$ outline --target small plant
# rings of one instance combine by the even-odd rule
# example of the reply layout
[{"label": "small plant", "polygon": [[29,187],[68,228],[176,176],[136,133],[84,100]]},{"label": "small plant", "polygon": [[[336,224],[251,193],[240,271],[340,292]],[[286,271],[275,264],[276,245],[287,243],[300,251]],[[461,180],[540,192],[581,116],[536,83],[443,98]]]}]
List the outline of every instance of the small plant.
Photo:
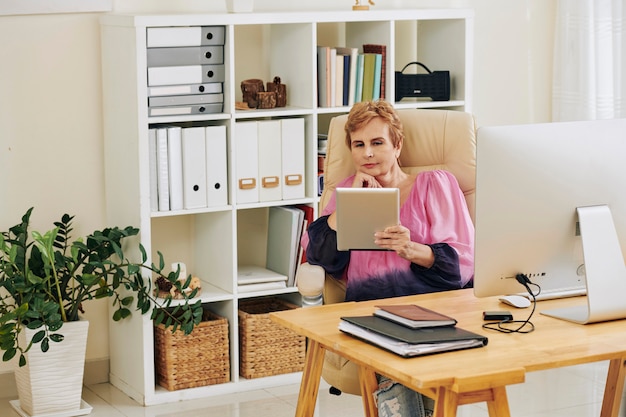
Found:
[{"label": "small plant", "polygon": [[[179,270],[163,275],[164,263],[162,254],[158,252],[159,264],[147,265],[147,254],[140,243],[141,263],[132,262],[125,256],[122,241],[139,233],[139,229],[129,226],[122,229],[116,227],[95,231],[83,239],[71,241],[73,215],[64,214],[60,221],[54,223],[54,228],[42,234],[36,231],[29,233],[30,218],[33,207],[23,215],[21,223],[0,234],[0,347],[4,352],[1,360],[9,361],[19,353],[19,366],[26,364],[25,353],[35,344],[40,344],[41,350],[45,352],[49,349],[50,343],[63,341],[62,328],[64,322],[78,321],[86,300],[112,298],[114,307],[113,320],[118,321],[131,315],[131,307],[136,297],[136,310],[144,314],[152,309],[151,317],[156,323],[189,334],[202,319],[202,307],[200,301],[191,304],[191,298],[195,297],[197,289],[186,295],[183,302],[172,307],[172,299],[161,300],[159,305],[152,289],[152,274],[156,274],[159,280],[167,280],[183,294],[191,281],[191,275],[183,282],[179,281]],[[30,329],[39,329],[25,347],[20,342],[18,336],[25,326]],[[142,272],[149,274],[150,278],[143,278]]]}]

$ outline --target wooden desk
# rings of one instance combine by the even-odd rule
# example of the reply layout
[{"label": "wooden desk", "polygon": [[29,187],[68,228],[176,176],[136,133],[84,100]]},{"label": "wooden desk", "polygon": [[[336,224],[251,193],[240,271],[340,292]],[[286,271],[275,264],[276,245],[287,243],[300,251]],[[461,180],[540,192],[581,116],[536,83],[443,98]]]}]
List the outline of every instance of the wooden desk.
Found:
[{"label": "wooden desk", "polygon": [[[606,360],[610,363],[601,413],[602,417],[617,417],[626,373],[626,333],[624,320],[586,325],[581,325],[541,315],[540,310],[586,303],[585,297],[540,302],[531,320],[537,329],[529,334],[507,334],[482,329],[482,311],[504,309],[495,297],[478,299],[470,289],[389,299],[385,303],[415,303],[456,318],[460,327],[489,337],[487,347],[405,359],[340,332],[337,328],[341,315],[369,315],[382,300],[354,303],[343,303],[271,313],[271,319],[307,337],[309,342],[296,413],[296,417],[313,417],[324,358],[325,350],[335,352],[359,365],[362,393],[372,393],[376,388],[376,373],[380,373],[436,400],[435,417],[455,417],[458,405],[486,401],[490,417],[510,417],[506,389],[507,385],[524,382],[526,372],[536,371]],[[378,416],[372,395],[362,395],[366,416]],[[516,320],[525,319],[531,310],[527,308],[513,311]]]}]

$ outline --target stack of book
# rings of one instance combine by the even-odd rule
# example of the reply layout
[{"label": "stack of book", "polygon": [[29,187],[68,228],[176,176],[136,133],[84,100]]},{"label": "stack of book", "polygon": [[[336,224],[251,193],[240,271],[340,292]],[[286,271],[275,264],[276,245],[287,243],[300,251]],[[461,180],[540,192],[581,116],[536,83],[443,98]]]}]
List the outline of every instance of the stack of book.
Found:
[{"label": "stack of book", "polygon": [[339,326],[339,330],[378,346],[404,357],[410,357],[486,346],[488,342],[487,337],[456,327],[457,321],[450,317],[414,304],[404,305],[384,305],[378,306],[374,313],[368,316],[362,316],[342,317]]},{"label": "stack of book", "polygon": [[319,107],[351,106],[356,102],[381,99],[385,99],[386,55],[386,46],[377,44],[363,44],[361,51],[355,47],[340,47],[318,46],[317,54],[318,58],[318,103]]},{"label": "stack of book", "polygon": [[238,292],[243,293],[268,290],[274,290],[296,286],[295,278],[298,266],[306,260],[301,244],[301,238],[313,216],[313,206],[302,205],[289,206],[274,206],[269,208],[266,261],[265,266],[243,265],[238,266]]}]

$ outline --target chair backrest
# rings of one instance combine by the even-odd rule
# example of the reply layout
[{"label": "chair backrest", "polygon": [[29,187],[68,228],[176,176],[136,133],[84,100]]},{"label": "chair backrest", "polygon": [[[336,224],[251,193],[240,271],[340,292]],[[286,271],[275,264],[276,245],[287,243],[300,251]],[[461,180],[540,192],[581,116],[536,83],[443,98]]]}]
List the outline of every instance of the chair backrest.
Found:
[{"label": "chair backrest", "polygon": [[[476,136],[476,127],[473,115],[466,112],[435,109],[399,109],[397,111],[404,127],[405,139],[400,157],[400,165],[407,173],[416,173],[427,170],[442,169],[449,171],[455,176],[465,196],[472,220],[474,220],[475,202]],[[325,207],[338,182],[353,174],[354,170],[350,150],[346,145],[344,128],[348,115],[342,115],[333,118],[330,123],[328,137],[326,159],[324,165],[324,187],[320,202],[320,208]]]}]

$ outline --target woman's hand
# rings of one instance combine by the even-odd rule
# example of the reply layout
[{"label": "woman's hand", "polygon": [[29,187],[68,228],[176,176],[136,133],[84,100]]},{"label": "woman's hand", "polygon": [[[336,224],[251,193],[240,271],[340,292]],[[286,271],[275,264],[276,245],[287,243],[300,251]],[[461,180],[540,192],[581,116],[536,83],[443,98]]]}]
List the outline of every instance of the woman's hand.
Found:
[{"label": "woman's hand", "polygon": [[382,248],[395,251],[401,257],[419,265],[428,268],[434,264],[434,254],[430,246],[411,241],[409,229],[399,224],[385,228],[383,231],[375,233],[375,244]]},{"label": "woman's hand", "polygon": [[391,226],[380,232],[375,232],[375,243],[382,248],[392,250],[398,253],[399,256],[406,258],[410,249],[411,244],[410,235],[410,230],[399,224],[397,225]]},{"label": "woman's hand", "polygon": [[354,188],[383,188],[380,183],[376,179],[376,178],[372,176],[362,172],[357,172],[355,175],[352,186]]}]

